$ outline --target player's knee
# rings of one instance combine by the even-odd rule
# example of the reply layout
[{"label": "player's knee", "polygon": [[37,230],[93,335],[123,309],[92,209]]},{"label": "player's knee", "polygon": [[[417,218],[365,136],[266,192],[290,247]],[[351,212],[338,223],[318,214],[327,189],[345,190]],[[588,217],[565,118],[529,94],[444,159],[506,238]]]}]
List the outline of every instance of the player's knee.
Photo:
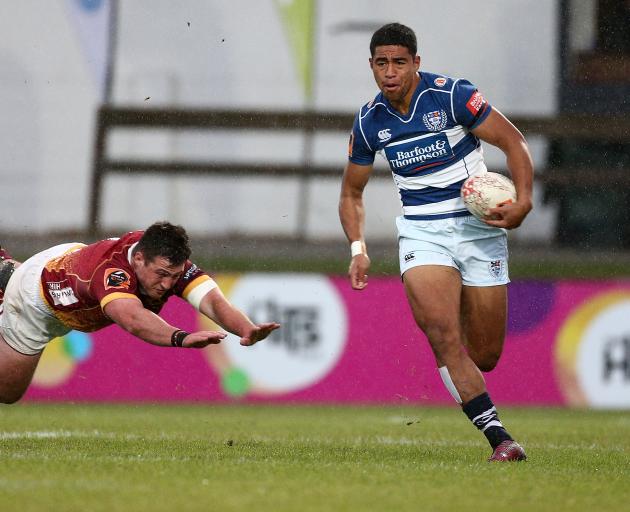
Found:
[{"label": "player's knee", "polygon": [[444,324],[435,324],[423,329],[430,343],[435,354],[439,356],[444,356],[450,353],[457,354],[461,349],[461,343],[459,335],[456,329]]}]

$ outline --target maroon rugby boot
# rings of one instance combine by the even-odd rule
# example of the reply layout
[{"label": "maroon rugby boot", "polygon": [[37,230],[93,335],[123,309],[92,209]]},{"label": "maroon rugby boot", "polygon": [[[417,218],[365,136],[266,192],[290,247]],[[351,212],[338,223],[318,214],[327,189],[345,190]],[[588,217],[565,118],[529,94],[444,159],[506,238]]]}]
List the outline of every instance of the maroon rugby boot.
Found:
[{"label": "maroon rugby boot", "polygon": [[515,441],[511,440],[505,440],[496,447],[492,455],[488,460],[490,462],[502,462],[525,461],[527,458],[523,448]]}]

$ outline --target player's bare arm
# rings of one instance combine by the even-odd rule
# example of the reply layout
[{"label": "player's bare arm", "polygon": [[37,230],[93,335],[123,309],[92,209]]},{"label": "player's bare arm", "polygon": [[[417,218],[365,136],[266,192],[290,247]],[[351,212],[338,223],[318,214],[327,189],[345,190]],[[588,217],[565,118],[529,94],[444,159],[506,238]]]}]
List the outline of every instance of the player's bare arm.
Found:
[{"label": "player's bare arm", "polygon": [[339,206],[339,214],[341,223],[347,238],[351,244],[359,242],[361,247],[353,248],[352,258],[349,269],[349,275],[352,288],[358,290],[364,289],[367,285],[367,275],[370,265],[370,260],[368,256],[364,236],[365,212],[363,202],[363,192],[372,171],[372,165],[364,166],[348,162],[344,171]]},{"label": "player's bare arm", "polygon": [[517,199],[515,203],[502,205],[489,211],[496,219],[486,220],[487,224],[497,227],[511,229],[518,227],[532,208],[533,163],[526,140],[518,129],[502,114],[494,108],[489,116],[477,127],[472,130],[473,134],[482,140],[499,148],[505,153],[507,165],[515,185],[517,193]]},{"label": "player's bare arm", "polygon": [[[131,298],[122,298],[113,300],[105,305],[104,312],[109,318],[128,332],[149,343],[160,346],[171,346],[173,333],[180,330],[176,327],[171,325],[154,313],[145,308],[139,300]],[[218,331],[199,331],[192,333],[188,333],[182,340],[181,346],[185,348],[202,348],[210,344],[216,344],[225,338],[226,334]]]},{"label": "player's bare arm", "polygon": [[255,324],[241,311],[230,303],[219,288],[214,288],[207,293],[202,299],[199,306],[199,310],[206,316],[231,333],[241,337],[240,344],[244,346],[250,346],[268,337],[270,333],[279,328],[281,324],[274,322]]}]

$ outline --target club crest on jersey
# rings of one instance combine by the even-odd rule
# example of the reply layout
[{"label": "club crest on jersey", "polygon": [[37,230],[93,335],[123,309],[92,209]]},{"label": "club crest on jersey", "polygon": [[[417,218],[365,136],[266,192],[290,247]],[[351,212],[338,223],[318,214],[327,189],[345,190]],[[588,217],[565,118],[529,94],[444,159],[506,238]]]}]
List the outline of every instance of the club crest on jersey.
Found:
[{"label": "club crest on jersey", "polygon": [[493,260],[488,265],[488,269],[491,276],[495,279],[499,279],[503,276],[505,269],[505,265],[503,260]]},{"label": "club crest on jersey", "polygon": [[426,127],[431,131],[439,131],[445,128],[447,121],[447,113],[443,110],[439,110],[423,114],[423,121]]},{"label": "club crest on jersey", "polygon": [[435,77],[434,84],[438,87],[442,87],[446,84],[447,80],[446,78],[442,77],[437,77],[436,79]]},{"label": "club crest on jersey", "polygon": [[104,278],[104,284],[105,290],[113,288],[125,289],[129,288],[131,279],[129,274],[124,270],[116,268],[110,268],[105,271]]},{"label": "club crest on jersey", "polygon": [[380,142],[384,142],[390,139],[391,139],[392,136],[389,128],[385,128],[387,129],[380,130],[377,135],[379,139]]}]

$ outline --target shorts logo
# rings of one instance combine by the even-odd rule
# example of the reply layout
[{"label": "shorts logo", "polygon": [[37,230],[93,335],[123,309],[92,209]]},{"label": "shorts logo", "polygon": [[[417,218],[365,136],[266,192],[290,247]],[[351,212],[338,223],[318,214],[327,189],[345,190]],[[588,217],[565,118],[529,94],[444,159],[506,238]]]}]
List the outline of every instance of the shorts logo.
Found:
[{"label": "shorts logo", "polygon": [[477,115],[486,102],[483,96],[479,91],[475,91],[466,104],[467,109],[475,116]]},{"label": "shorts logo", "polygon": [[434,80],[434,84],[438,87],[443,87],[446,83],[447,79],[443,77],[439,77]]},{"label": "shorts logo", "polygon": [[447,121],[447,113],[443,110],[436,111],[430,112],[423,115],[423,121],[425,125],[429,130],[434,131],[439,131],[445,128]]},{"label": "shorts logo", "polygon": [[378,132],[378,137],[381,142],[384,142],[390,139],[391,139],[392,136],[390,132],[390,129],[383,129]]},{"label": "shorts logo", "polygon": [[104,282],[105,290],[113,288],[128,289],[130,285],[130,277],[128,273],[122,269],[110,268],[105,271]]},{"label": "shorts logo", "polygon": [[407,263],[412,260],[415,259],[415,254],[412,252],[411,252],[404,255],[404,259],[405,263]]},{"label": "shorts logo", "polygon": [[505,269],[505,265],[503,260],[493,260],[488,265],[488,269],[491,276],[495,279],[500,279],[504,274]]}]

